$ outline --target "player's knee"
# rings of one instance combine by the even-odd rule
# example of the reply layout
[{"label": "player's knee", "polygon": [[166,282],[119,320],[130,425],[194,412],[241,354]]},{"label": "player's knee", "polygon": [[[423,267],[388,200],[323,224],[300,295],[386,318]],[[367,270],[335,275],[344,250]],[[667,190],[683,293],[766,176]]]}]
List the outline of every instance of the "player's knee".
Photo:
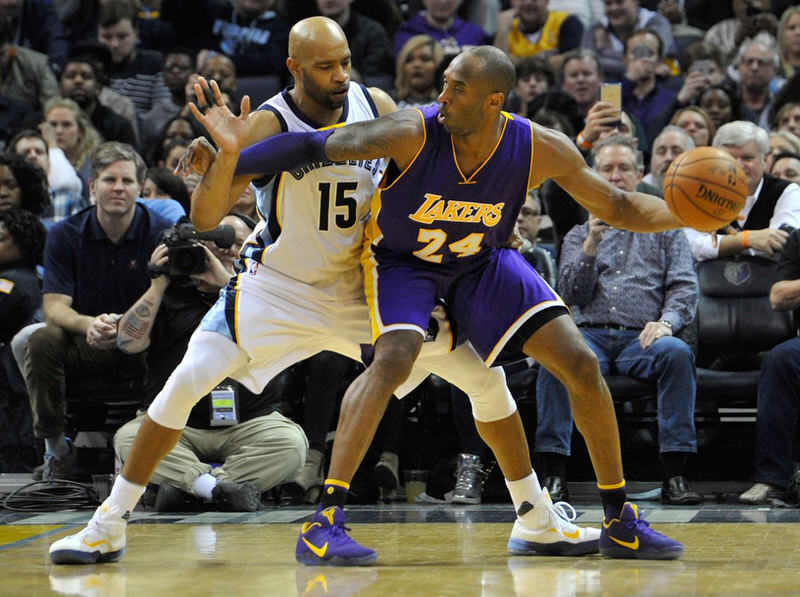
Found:
[{"label": "player's knee", "polygon": [[381,337],[376,345],[375,358],[370,366],[374,374],[379,375],[388,382],[398,386],[409,376],[414,363],[420,350],[422,342],[421,336],[415,332],[391,332]]},{"label": "player's knee", "polygon": [[570,367],[568,371],[564,373],[565,379],[565,383],[571,394],[581,396],[589,394],[596,394],[599,386],[602,382],[602,377],[598,357],[585,343],[581,348],[576,350],[571,356]]}]

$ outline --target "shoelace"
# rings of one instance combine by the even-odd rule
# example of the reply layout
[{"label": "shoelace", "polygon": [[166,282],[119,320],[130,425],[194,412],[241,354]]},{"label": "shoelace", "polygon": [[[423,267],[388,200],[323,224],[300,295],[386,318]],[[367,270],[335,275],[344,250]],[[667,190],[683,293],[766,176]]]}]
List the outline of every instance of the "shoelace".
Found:
[{"label": "shoelace", "polygon": [[[563,501],[558,501],[560,502],[556,502],[552,505],[552,509],[557,515],[557,516],[569,523],[572,524],[577,517],[577,513],[573,506],[567,502]],[[567,513],[567,509],[569,509],[570,513]]]},{"label": "shoelace", "polygon": [[485,479],[488,474],[479,464],[466,464],[456,470],[455,475],[457,479],[456,484],[456,488],[462,488],[473,483],[474,479],[467,479],[466,473],[475,473],[477,477],[476,481],[483,485]]}]

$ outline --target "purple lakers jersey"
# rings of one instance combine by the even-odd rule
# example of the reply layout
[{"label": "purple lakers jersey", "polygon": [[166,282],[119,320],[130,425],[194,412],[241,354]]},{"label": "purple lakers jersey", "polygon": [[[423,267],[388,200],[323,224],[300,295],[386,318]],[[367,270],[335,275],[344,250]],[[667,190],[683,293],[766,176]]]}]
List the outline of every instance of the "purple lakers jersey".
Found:
[{"label": "purple lakers jersey", "polygon": [[412,255],[428,263],[458,267],[486,256],[490,248],[504,245],[512,234],[517,216],[526,199],[533,156],[533,130],[529,120],[503,112],[503,127],[499,141],[485,162],[469,177],[463,174],[458,164],[451,136],[437,120],[436,105],[419,110],[424,122],[425,140],[418,154],[407,168],[393,178],[387,175],[373,199],[372,218],[367,230],[368,240],[378,253],[386,250],[399,255]]}]

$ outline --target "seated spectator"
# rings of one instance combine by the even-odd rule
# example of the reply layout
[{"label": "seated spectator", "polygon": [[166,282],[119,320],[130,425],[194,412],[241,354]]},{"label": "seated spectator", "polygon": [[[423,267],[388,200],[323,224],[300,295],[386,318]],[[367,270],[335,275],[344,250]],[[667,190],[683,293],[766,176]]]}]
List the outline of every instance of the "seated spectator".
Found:
[{"label": "seated spectator", "polygon": [[795,5],[788,8],[784,11],[780,19],[777,38],[780,53],[782,73],[785,78],[789,79],[800,70],[800,6]]},{"label": "seated spectator", "polygon": [[[614,372],[657,383],[659,443],[663,474],[662,501],[671,504],[698,504],[702,497],[690,489],[684,475],[686,456],[697,451],[694,415],[696,384],[694,357],[689,345],[674,336],[694,319],[698,298],[698,284],[689,246],[682,230],[645,234],[616,229],[591,216],[587,224],[573,228],[564,239],[559,265],[559,291],[570,308],[582,334],[599,359],[601,372],[605,375]],[[545,485],[555,500],[566,499],[566,459],[569,455],[573,423],[567,389],[550,373],[542,368],[537,381],[537,403],[538,419],[535,445],[537,453],[546,453]],[[597,173],[620,189],[633,192],[643,173],[642,158],[632,141],[622,136],[611,136],[593,148]]]},{"label": "seated spectator", "polygon": [[785,224],[793,228],[800,228],[800,187],[787,181],[778,179],[766,173],[765,157],[769,147],[767,132],[748,121],[735,121],[720,128],[714,137],[713,146],[726,149],[737,160],[744,171],[748,182],[748,194],[745,206],[735,221],[727,228],[714,234],[705,234],[686,228],[685,232],[689,238],[695,260],[700,261],[744,252],[769,257],[776,257],[784,246],[788,233],[780,227]]},{"label": "seated spectator", "polygon": [[[237,88],[237,73],[234,61],[229,57],[224,54],[213,52],[208,52],[203,54],[201,59],[198,64],[198,74],[204,77],[208,80],[215,80],[224,96],[227,96],[225,101],[234,102],[238,99]],[[190,119],[194,117],[188,111],[182,109],[182,114]],[[251,98],[255,105],[267,98]]]},{"label": "seated spectator", "polygon": [[162,0],[141,0],[139,9],[139,30],[140,46],[144,49],[151,49],[162,53],[177,43],[177,37],[174,26],[164,14],[164,5],[171,2]]},{"label": "seated spectator", "polygon": [[[254,185],[247,185],[244,189],[231,208],[234,211],[246,215],[256,221],[264,218],[259,214],[256,199]],[[184,183],[193,190],[197,184],[197,179],[195,175],[190,175],[184,178]]]},{"label": "seated spectator", "polygon": [[[199,500],[212,502],[217,509],[228,511],[255,511],[260,506],[261,493],[296,476],[304,463],[308,444],[302,429],[280,413],[281,387],[272,382],[257,396],[234,380],[226,379],[194,406],[182,435],[177,444],[156,468],[152,479],[159,487],[155,505],[156,511],[180,511],[196,505]],[[220,290],[234,273],[233,265],[241,247],[255,225],[254,221],[235,215],[227,215],[221,223],[234,228],[236,240],[231,247],[224,249],[204,240],[206,267],[204,273],[191,275],[191,284],[182,276],[175,278],[169,274],[169,250],[163,243],[156,247],[149,261],[155,266],[149,288],[121,318],[116,342],[119,349],[132,355],[147,350],[148,371],[146,375],[142,409],[136,418],[122,426],[114,436],[115,452],[122,462],[126,462],[147,408],[163,386],[186,352],[190,337],[215,301]],[[234,417],[227,421],[214,420],[211,402],[215,393],[221,393],[234,403]],[[213,469],[211,461],[222,463]]]},{"label": "seated spectator", "polygon": [[55,98],[47,103],[44,110],[44,121],[53,132],[57,146],[61,149],[69,162],[76,171],[83,182],[83,195],[88,196],[89,189],[88,182],[91,169],[91,154],[102,142],[100,135],[91,123],[88,117],[73,100],[62,98]]},{"label": "seated spectator", "polygon": [[14,98],[30,105],[36,110],[41,110],[45,103],[58,94],[58,84],[55,76],[48,63],[48,57],[40,52],[16,45],[15,40],[16,29],[14,21],[7,19],[0,21],[0,65],[3,75],[0,79],[0,95]]},{"label": "seated spectator", "polygon": [[625,50],[625,73],[622,82],[622,106],[640,121],[648,133],[648,141],[653,140],[657,131],[648,130],[660,117],[672,109],[677,94],[662,85],[656,76],[656,70],[663,54],[663,43],[657,32],[647,29],[634,31],[626,41]]},{"label": "seated spectator", "polygon": [[800,138],[787,131],[773,131],[768,134],[769,142],[769,149],[766,155],[765,162],[767,171],[771,170],[774,156],[781,152],[800,153]]},{"label": "seated spectator", "polygon": [[398,54],[397,71],[394,86],[394,96],[399,108],[415,107],[427,105],[435,102],[439,92],[438,83],[436,79],[437,68],[442,61],[444,56],[441,45],[428,35],[417,35],[408,39]]},{"label": "seated spectator", "polygon": [[[794,447],[796,442],[798,415],[800,404],[800,338],[796,337],[785,341],[771,349],[762,364],[758,389],[756,424],[756,439],[754,455],[753,486],[739,496],[739,500],[745,503],[756,504],[766,503],[772,497],[785,499],[794,473]],[[770,301],[774,310],[796,310],[800,304],[800,231],[794,231],[789,236],[779,258],[778,265],[781,280],[772,285],[770,292]]]},{"label": "seated spectator", "polygon": [[505,109],[510,112],[522,115],[528,114],[528,107],[535,97],[547,92],[554,87],[555,81],[554,71],[546,61],[536,56],[520,59],[516,66],[516,81],[514,86],[506,99]]},{"label": "seated spectator", "polygon": [[446,55],[455,55],[470,47],[492,43],[488,33],[479,26],[458,17],[456,13],[461,0],[421,0],[425,9],[400,25],[395,33],[394,44],[394,53],[397,57],[401,49],[410,37],[423,34],[430,36],[440,43]]},{"label": "seated spectator", "polygon": [[[42,294],[36,266],[41,264],[47,234],[45,228],[35,215],[25,209],[8,209],[0,211],[0,350],[8,345],[15,334],[21,329],[34,321],[34,316],[41,306]],[[0,369],[7,370],[4,364]],[[6,358],[4,349],[2,359]]]},{"label": "seated spectator", "polygon": [[719,48],[704,41],[699,41],[692,44],[687,47],[682,59],[682,63],[683,71],[688,73],[699,72],[707,76],[710,80],[711,84],[718,85],[723,83],[726,77],[726,72],[727,63],[724,59]]},{"label": "seated spectator", "polygon": [[658,189],[658,195],[663,196],[663,187],[665,174],[674,159],[684,152],[696,147],[693,137],[683,128],[673,125],[664,128],[653,142],[649,174],[642,179]]},{"label": "seated spectator", "polygon": [[57,144],[54,131],[45,123],[41,126],[47,135],[47,139],[41,132],[30,129],[21,130],[9,143],[8,153],[22,156],[30,163],[39,167],[46,174],[49,189],[50,201],[41,216],[42,221],[49,225],[77,212],[89,205],[82,193],[83,183],[75,170],[67,159],[63,151]]},{"label": "seated spectator", "polygon": [[190,196],[183,179],[175,175],[172,170],[161,167],[150,167],[147,171],[141,190],[141,197],[145,199],[174,199],[183,207],[185,215],[189,213],[191,204]]},{"label": "seated spectator", "polygon": [[70,57],[66,62],[59,81],[59,90],[62,97],[75,101],[86,114],[104,141],[117,141],[136,146],[138,142],[134,128],[130,121],[99,102],[99,97],[102,85],[95,69],[95,64],[87,57]]},{"label": "seated spectator", "polygon": [[716,130],[710,117],[704,109],[696,106],[690,106],[679,110],[671,117],[670,124],[684,129],[693,139],[696,147],[707,146],[711,144]]},{"label": "seated spectator", "polygon": [[598,101],[600,88],[604,75],[603,70],[596,54],[588,50],[580,49],[566,53],[559,72],[559,82],[562,90],[574,98],[585,117],[589,110]]},{"label": "seated spectator", "polygon": [[800,185],[800,153],[788,153],[784,152],[776,155],[769,173],[777,178],[793,182]]},{"label": "seated spectator", "polygon": [[724,124],[741,119],[741,102],[737,94],[726,85],[712,85],[702,90],[697,99],[697,105],[705,110],[708,115],[717,131]]},{"label": "seated spectator", "polygon": [[777,32],[777,21],[774,16],[769,14],[766,9],[769,5],[769,1],[759,0],[734,0],[732,4],[734,16],[718,22],[708,29],[705,35],[704,40],[722,51],[724,60],[729,63],[735,58],[738,47],[747,39],[754,37],[759,31],[766,31],[774,38]]},{"label": "seated spectator", "polygon": [[580,47],[585,27],[578,17],[565,11],[548,10],[548,0],[511,0],[512,8],[502,13],[498,19],[498,27],[493,44],[508,54],[515,63],[523,57],[537,56],[548,60],[553,68],[558,68],[566,52]]},{"label": "seated spectator", "polygon": [[40,281],[36,269],[41,262],[47,232],[37,217],[26,210],[14,209],[0,212],[0,395],[3,399],[0,403],[0,471],[30,471],[39,459],[32,431],[31,416],[23,379],[13,356],[11,340],[18,331],[34,321],[41,307],[42,297]]},{"label": "seated spectator", "polygon": [[66,31],[54,8],[54,4],[48,0],[4,0],[0,6],[0,20],[11,19],[15,28],[13,37],[20,46],[36,51],[47,56],[52,69],[57,73],[62,68],[67,57],[69,43]]},{"label": "seated spectator", "polygon": [[180,143],[188,145],[194,138],[204,136],[201,128],[191,116],[178,115],[167,120],[152,142],[151,146],[147,148],[146,159],[149,165],[153,166],[172,167],[166,164],[167,158],[167,145],[172,144]]},{"label": "seated spectator", "polygon": [[790,102],[783,105],[778,111],[772,123],[772,129],[779,131],[787,131],[796,136],[800,135],[800,102]]},{"label": "seated spectator", "polygon": [[101,4],[99,14],[98,40],[110,48],[112,59],[112,65],[109,73],[113,90],[127,97],[133,102],[138,117],[145,114],[159,99],[170,96],[160,77],[164,62],[163,55],[157,51],[137,48],[138,42],[138,9],[133,0],[109,0]]},{"label": "seated spectator", "polygon": [[131,146],[110,142],[98,147],[93,156],[90,186],[96,204],[54,225],[48,236],[44,259],[43,308],[46,323],[23,329],[18,335],[26,335],[23,372],[31,403],[36,437],[44,438],[46,450],[43,476],[48,479],[61,478],[69,474],[76,453],[64,434],[65,386],[67,379],[139,366],[140,356],[130,357],[116,348],[117,323],[122,315],[149,286],[147,263],[162,230],[172,224],[136,203],[145,173],[145,164]]},{"label": "seated spectator", "polygon": [[134,104],[130,98],[111,89],[109,73],[112,69],[112,56],[108,46],[98,41],[95,34],[92,39],[79,41],[70,49],[70,56],[94,63],[94,69],[100,88],[98,99],[99,103],[127,119],[133,127],[141,144],[139,121]]},{"label": "seated spectator", "polygon": [[766,129],[769,129],[768,115],[775,95],[783,83],[783,79],[778,76],[779,62],[779,56],[773,40],[768,36],[762,35],[758,37],[746,40],[740,47],[734,64],[739,77],[739,97],[741,104],[742,114],[741,119],[750,121]]},{"label": "seated spectator", "polygon": [[13,209],[23,209],[37,216],[41,215],[49,204],[49,195],[46,177],[43,171],[36,165],[32,164],[21,156],[10,154],[0,155],[0,211],[7,211]]},{"label": "seated spectator", "polygon": [[165,97],[157,101],[150,110],[143,115],[142,122],[142,147],[146,150],[152,143],[169,119],[179,115],[187,104],[186,88],[190,75],[195,71],[195,54],[187,48],[174,47],[166,52],[164,65],[161,75],[163,81],[170,93],[169,97]]},{"label": "seated spectator", "polygon": [[[646,29],[653,30],[661,41],[663,50],[659,53],[661,57],[675,58],[677,56],[670,22],[662,15],[639,6],[639,0],[604,0],[604,16],[600,22],[585,30],[581,47],[593,51],[598,57],[607,81],[621,81],[626,70],[624,55],[628,40],[635,30]],[[669,74],[670,68],[659,65],[659,74]]]},{"label": "seated spectator", "polygon": [[516,224],[516,231],[522,239],[522,244],[519,248],[520,252],[552,288],[556,288],[556,266],[553,258],[549,251],[539,246],[539,233],[541,218],[541,202],[537,195],[533,195],[529,193],[529,197],[521,209]]},{"label": "seated spectator", "polygon": [[369,86],[376,86],[390,92],[395,71],[395,64],[388,34],[380,22],[362,14],[352,4],[352,0],[316,0],[318,13],[337,22],[345,33],[351,52],[351,79]]}]

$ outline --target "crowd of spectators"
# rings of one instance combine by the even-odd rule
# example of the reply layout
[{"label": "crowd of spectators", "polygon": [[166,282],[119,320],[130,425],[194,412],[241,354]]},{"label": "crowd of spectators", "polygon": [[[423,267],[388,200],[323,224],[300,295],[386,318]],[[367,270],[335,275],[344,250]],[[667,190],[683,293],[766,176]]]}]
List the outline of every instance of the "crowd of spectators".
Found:
[{"label": "crowd of spectators", "polygon": [[[76,455],[63,418],[67,378],[112,368],[144,371],[143,408],[184,352],[189,334],[233,269],[233,253],[207,242],[208,272],[178,285],[151,269],[165,258],[157,236],[187,213],[198,176],[179,177],[172,173],[191,140],[206,134],[188,107],[198,75],[215,80],[234,111],[246,92],[255,106],[292,83],[285,64],[289,27],[302,18],[320,14],[337,21],[347,35],[352,53],[351,80],[388,91],[401,109],[436,102],[442,73],[455,54],[474,45],[493,44],[507,52],[517,68],[517,83],[506,99],[505,109],[570,136],[597,173],[619,187],[660,195],[668,165],[682,152],[700,146],[724,147],[742,166],[748,179],[747,205],[731,225],[712,234],[689,230],[649,235],[614,230],[584,210],[552,181],[531,192],[517,222],[522,254],[562,294],[607,373],[617,372],[658,384],[658,439],[665,502],[677,504],[698,503],[702,496],[690,490],[685,475],[686,456],[698,450],[694,426],[695,366],[691,346],[678,337],[692,325],[698,297],[696,262],[751,254],[773,261],[783,279],[771,296],[774,309],[791,310],[800,305],[796,287],[800,208],[800,8],[785,0],[735,0],[710,4],[694,0],[196,0],[5,0],[0,7],[0,278],[2,404],[0,427],[26,439],[25,426],[43,441],[45,478],[68,476]],[[341,393],[360,365],[324,353],[286,373],[294,381],[271,385],[259,396],[237,391],[244,419],[226,430],[208,428],[208,400],[193,410],[193,434],[156,472],[155,481],[166,488],[156,501],[158,509],[194,507],[203,500],[224,509],[255,509],[260,493],[285,483],[284,498],[311,501],[324,480],[325,456]],[[759,504],[792,488],[794,470],[791,446],[800,407],[798,349],[793,338],[766,357],[759,395],[754,485],[741,500]],[[564,387],[540,371],[535,449],[551,495],[564,498],[572,422]],[[490,462],[460,395],[448,393],[436,408],[452,413],[456,482],[445,498],[456,503],[479,503]],[[388,411],[368,471],[382,498],[391,500],[401,483],[403,426],[410,410],[399,403]],[[259,218],[252,188],[245,190],[228,218],[239,246]],[[119,432],[114,446],[123,461],[138,422],[135,418]],[[30,470],[34,462],[14,462],[5,443],[0,458],[2,470]],[[621,105],[599,100],[603,83],[619,83]],[[224,451],[203,448],[231,436],[239,437]],[[301,406],[287,406],[291,394]]]}]

